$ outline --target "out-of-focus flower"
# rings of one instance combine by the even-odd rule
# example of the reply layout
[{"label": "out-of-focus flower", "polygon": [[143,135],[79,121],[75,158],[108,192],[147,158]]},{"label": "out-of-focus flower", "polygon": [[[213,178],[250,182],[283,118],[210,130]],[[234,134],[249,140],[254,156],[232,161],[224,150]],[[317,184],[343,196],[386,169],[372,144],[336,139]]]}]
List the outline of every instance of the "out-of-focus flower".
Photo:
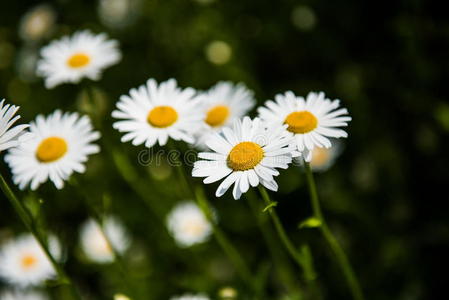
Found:
[{"label": "out-of-focus flower", "polygon": [[[11,128],[12,125],[19,119],[20,119],[20,115],[14,116],[18,110],[20,106],[10,105],[8,104],[4,105],[4,99],[0,103],[0,152],[10,148],[15,147],[19,144],[19,137],[25,129],[29,127],[29,124],[18,125]],[[29,136],[28,134],[25,135]]]},{"label": "out-of-focus flower", "polygon": [[222,65],[227,63],[231,59],[232,53],[232,49],[229,45],[229,44],[223,41],[213,41],[206,46],[205,53],[208,60],[214,64],[218,65]]},{"label": "out-of-focus flower", "polygon": [[56,18],[56,14],[52,7],[48,5],[44,4],[43,5],[39,5],[32,8],[23,16],[20,22],[19,29],[19,34],[22,39],[26,41],[37,41],[42,39],[48,36],[51,32],[54,26]]},{"label": "out-of-focus flower", "polygon": [[203,294],[183,294],[185,295],[178,296],[174,296],[169,299],[171,300],[208,300],[210,299],[207,295]]},{"label": "out-of-focus flower", "polygon": [[94,80],[99,80],[104,69],[117,63],[121,58],[121,54],[118,48],[118,42],[115,40],[108,40],[107,35],[103,33],[96,35],[87,30],[75,32],[71,37],[67,36],[52,42],[41,50],[41,54],[42,58],[38,61],[37,70],[38,75],[45,78],[45,84],[47,88],[52,88],[63,83],[77,83],[85,77]]},{"label": "out-of-focus flower", "polygon": [[220,299],[226,300],[237,299],[235,298],[239,295],[238,294],[237,290],[231,287],[225,287],[221,289],[220,289],[218,293],[218,297],[219,295]]},{"label": "out-of-focus flower", "polygon": [[31,82],[37,80],[36,72],[36,68],[39,57],[38,51],[33,47],[24,47],[17,53],[16,62],[16,69],[19,76],[22,81]]},{"label": "out-of-focus flower", "polygon": [[334,100],[326,99],[323,92],[318,93],[310,92],[306,99],[295,96],[293,92],[289,91],[284,94],[279,94],[275,96],[275,102],[270,100],[265,103],[265,107],[258,107],[259,117],[269,124],[277,125],[284,124],[288,125],[287,130],[295,135],[295,144],[299,152],[304,152],[303,155],[306,161],[310,162],[312,158],[312,150],[316,147],[323,147],[327,148],[331,147],[331,142],[328,138],[336,138],[347,137],[347,133],[338,127],[346,127],[351,119],[346,108],[340,108],[340,100]]},{"label": "out-of-focus flower", "polygon": [[311,169],[315,172],[323,172],[327,170],[334,164],[336,159],[339,155],[342,147],[339,142],[333,142],[332,147],[328,148],[320,147],[315,147],[312,151],[312,158],[310,162]]},{"label": "out-of-focus flower", "polygon": [[[0,276],[11,284],[21,287],[34,286],[42,284],[46,280],[56,277],[56,272],[39,244],[31,234],[25,234],[5,243],[0,249]],[[58,240],[52,236],[49,239],[49,250],[55,258],[59,258],[61,254],[60,246]]]},{"label": "out-of-focus flower", "polygon": [[195,90],[191,88],[182,89],[177,86],[176,80],[172,79],[159,84],[153,79],[149,79],[146,84],[136,88],[131,89],[129,95],[122,95],[117,105],[117,109],[111,113],[113,117],[121,120],[114,123],[113,127],[119,131],[127,133],[121,139],[122,142],[132,141],[135,146],[143,144],[149,149],[157,143],[162,146],[166,144],[169,138],[176,140],[180,140],[190,143],[194,142],[193,134],[198,131],[203,115],[199,107],[199,98],[195,96]]},{"label": "out-of-focus flower", "polygon": [[100,0],[98,4],[98,11],[101,22],[105,25],[112,28],[120,28],[125,27],[130,24],[134,20],[141,8],[141,0]]},{"label": "out-of-focus flower", "polygon": [[216,133],[205,143],[214,152],[207,152],[199,153],[198,157],[204,160],[195,161],[192,177],[206,177],[203,182],[209,184],[225,178],[217,189],[216,196],[220,197],[234,184],[233,193],[234,199],[239,199],[242,193],[247,192],[250,186],[255,187],[261,184],[270,190],[277,191],[278,186],[273,177],[280,174],[275,168],[286,169],[292,161],[292,154],[296,155],[293,143],[293,135],[286,130],[287,125],[274,125],[269,128],[258,118],[252,120],[248,117],[244,117],[243,121],[235,120],[232,128],[224,127],[220,133]]},{"label": "out-of-focus flower", "polygon": [[299,29],[305,31],[311,30],[315,27],[317,20],[316,21],[316,16],[312,8],[302,5],[298,5],[300,6],[295,7],[292,11],[291,19],[294,25]]},{"label": "out-of-focus flower", "polygon": [[[83,251],[89,260],[98,263],[108,263],[114,261],[114,255],[113,248],[117,253],[122,254],[129,248],[130,242],[129,236],[121,222],[114,217],[110,216],[103,221],[103,231],[95,220],[91,219],[87,220],[82,226],[80,233],[80,240]],[[103,235],[106,234],[107,238]],[[110,249],[112,245],[113,249]]]},{"label": "out-of-focus flower", "polygon": [[212,226],[198,206],[193,202],[189,201],[187,202],[183,202],[177,205],[168,215],[166,221],[168,229],[179,246],[184,247],[189,247],[195,244],[201,243],[207,240],[211,234],[212,230]]},{"label": "out-of-focus flower", "polygon": [[50,179],[58,189],[62,189],[64,185],[64,181],[68,179],[74,171],[82,174],[85,170],[84,164],[87,160],[89,155],[99,152],[99,147],[91,142],[99,139],[100,133],[93,130],[90,119],[86,116],[80,117],[78,113],[63,113],[59,110],[57,110],[46,118],[42,115],[38,115],[35,121],[30,123],[30,131],[33,136],[25,141],[21,142],[18,147],[10,149],[5,159],[12,170],[14,183],[18,185],[21,190],[30,185],[32,190],[36,190],[41,184]]},{"label": "out-of-focus flower", "polygon": [[15,290],[11,290],[9,291],[3,291],[0,295],[0,299],[3,300],[48,300],[49,298],[43,293],[35,291],[27,291]]},{"label": "out-of-focus flower", "polygon": [[114,296],[114,300],[131,300],[130,298],[123,294],[115,294]]},{"label": "out-of-focus flower", "polygon": [[236,119],[240,119],[252,109],[255,105],[254,93],[241,83],[236,85],[230,82],[219,82],[206,92],[202,93],[200,97],[201,101],[202,110],[205,116],[202,127],[197,134],[197,146],[205,151],[207,148],[205,142],[211,134],[218,131],[224,126],[230,125]]}]

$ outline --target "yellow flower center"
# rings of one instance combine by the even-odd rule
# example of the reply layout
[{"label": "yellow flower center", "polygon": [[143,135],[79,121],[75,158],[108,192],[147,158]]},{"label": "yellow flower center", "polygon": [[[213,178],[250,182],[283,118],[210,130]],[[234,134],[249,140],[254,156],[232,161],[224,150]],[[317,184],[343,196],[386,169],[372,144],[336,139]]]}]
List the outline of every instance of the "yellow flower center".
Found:
[{"label": "yellow flower center", "polygon": [[205,121],[209,126],[215,127],[223,125],[229,116],[230,112],[229,108],[226,106],[222,105],[218,105],[210,109],[207,113]]},{"label": "yellow flower center", "polygon": [[73,54],[67,61],[68,66],[72,68],[80,68],[85,66],[89,64],[91,59],[90,58],[89,56],[83,53],[75,53],[77,54]]},{"label": "yellow flower center", "polygon": [[330,150],[325,148],[324,148],[317,147],[313,149],[312,155],[312,159],[310,163],[313,166],[321,166],[325,164],[329,159],[330,154],[329,153]]},{"label": "yellow flower center", "polygon": [[65,140],[59,137],[48,137],[41,142],[37,149],[36,154],[37,159],[41,162],[46,163],[52,162],[57,160],[64,156],[68,149],[67,144]]},{"label": "yellow flower center", "polygon": [[317,127],[318,121],[316,117],[311,113],[307,111],[297,111],[289,114],[285,119],[284,123],[288,125],[287,130],[294,133],[298,133],[303,134],[309,132],[313,130]]},{"label": "yellow flower center", "polygon": [[165,128],[170,126],[176,122],[178,118],[178,114],[175,109],[169,106],[155,106],[148,114],[147,119],[148,123],[155,127],[161,128]]},{"label": "yellow flower center", "polygon": [[254,168],[264,157],[264,152],[262,148],[257,144],[253,142],[242,142],[233,147],[227,158],[228,166],[235,171],[242,171]]},{"label": "yellow flower center", "polygon": [[21,264],[24,269],[28,269],[34,266],[37,262],[37,260],[35,256],[31,255],[25,255],[21,260]]}]

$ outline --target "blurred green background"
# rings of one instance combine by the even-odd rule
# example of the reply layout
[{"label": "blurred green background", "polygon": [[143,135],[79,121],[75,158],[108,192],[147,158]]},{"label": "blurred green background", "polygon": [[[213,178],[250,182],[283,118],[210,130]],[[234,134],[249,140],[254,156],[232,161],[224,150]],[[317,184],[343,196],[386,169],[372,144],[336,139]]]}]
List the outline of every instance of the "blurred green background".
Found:
[{"label": "blurred green background", "polygon": [[[114,293],[124,291],[121,277],[112,266],[97,266],[87,263],[80,252],[78,242],[78,227],[88,217],[82,195],[87,193],[94,204],[120,217],[132,233],[133,245],[125,258],[135,290],[145,299],[167,299],[171,295],[188,291],[208,292],[213,298],[224,285],[236,288],[244,300],[249,289],[235,275],[233,267],[214,240],[188,249],[177,248],[163,225],[165,215],[183,196],[175,191],[176,179],[168,164],[143,166],[137,163],[138,153],[145,148],[119,143],[120,135],[112,129],[110,114],[120,96],[152,77],[160,81],[173,77],[182,85],[205,90],[220,80],[241,81],[255,91],[259,104],[288,89],[305,96],[309,91],[325,91],[328,97],[341,99],[353,118],[342,154],[330,170],[316,176],[324,211],[332,229],[344,245],[368,299],[434,299],[446,290],[447,276],[442,272],[448,267],[447,256],[449,252],[448,157],[449,106],[447,99],[447,81],[449,77],[449,20],[442,2],[418,1],[317,1],[128,0],[128,12],[122,16],[106,9],[108,1],[48,1],[44,4],[53,12],[54,24],[41,39],[29,39],[21,28],[22,17],[40,1],[2,1],[0,5],[0,98],[21,106],[22,122],[29,122],[39,113],[47,114],[58,108],[90,114],[103,136],[102,154],[91,156],[86,174],[75,176],[82,188],[68,184],[63,191],[58,191],[50,184],[45,184],[35,194],[27,191],[20,193],[49,229],[60,237],[68,252],[66,268],[81,288],[94,299],[110,299]],[[105,71],[101,81],[62,85],[52,90],[45,89],[43,81],[34,76],[34,66],[40,47],[55,39],[79,29],[90,29],[96,33],[105,32],[112,38],[119,40],[123,58],[119,64]],[[331,252],[316,229],[297,229],[298,223],[312,214],[301,168],[293,167],[279,175],[280,191],[272,196],[279,202],[278,210],[293,240],[299,244],[305,241],[310,242],[318,275],[318,286],[323,299],[349,299],[345,281],[332,259]],[[206,187],[219,216],[220,224],[260,279],[267,284],[267,299],[281,299],[288,289],[274,267],[247,199],[235,201],[228,195],[216,200],[213,196],[217,184]],[[0,239],[25,230],[2,194],[0,208]],[[83,88],[88,85],[94,88],[95,104],[88,102]],[[299,271],[286,255],[284,265],[299,278]],[[0,167],[3,174],[10,174],[3,162]],[[49,292],[57,296],[57,290],[49,288]]]}]

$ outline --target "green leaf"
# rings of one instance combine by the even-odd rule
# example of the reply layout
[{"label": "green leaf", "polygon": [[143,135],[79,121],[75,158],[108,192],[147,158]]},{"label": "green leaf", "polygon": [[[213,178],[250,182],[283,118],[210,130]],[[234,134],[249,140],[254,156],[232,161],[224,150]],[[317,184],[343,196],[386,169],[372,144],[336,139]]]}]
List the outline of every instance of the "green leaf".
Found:
[{"label": "green leaf", "polygon": [[299,228],[316,228],[321,226],[322,222],[318,218],[314,217],[309,217],[311,218],[308,218],[299,224]]},{"label": "green leaf", "polygon": [[263,212],[265,212],[272,207],[276,207],[278,203],[279,202],[273,201],[271,202],[269,202],[271,203],[267,205],[263,210]]}]

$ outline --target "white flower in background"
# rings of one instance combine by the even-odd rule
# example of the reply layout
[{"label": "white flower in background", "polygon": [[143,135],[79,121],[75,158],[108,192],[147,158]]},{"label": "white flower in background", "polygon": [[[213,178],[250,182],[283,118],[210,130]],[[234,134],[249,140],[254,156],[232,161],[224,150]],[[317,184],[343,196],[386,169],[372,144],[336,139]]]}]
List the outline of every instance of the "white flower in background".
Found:
[{"label": "white flower in background", "polygon": [[[114,255],[113,248],[117,253],[122,254],[129,248],[130,242],[129,236],[121,222],[114,217],[110,216],[103,220],[103,231],[95,220],[89,219],[82,225],[80,233],[80,240],[82,249],[89,260],[98,263],[108,263],[114,261]],[[113,249],[110,249],[112,245]],[[107,239],[105,236],[106,233]]]},{"label": "white flower in background", "polygon": [[38,61],[37,70],[38,75],[45,78],[45,84],[47,88],[52,88],[63,83],[78,83],[85,77],[94,80],[99,80],[103,70],[117,63],[121,58],[121,54],[118,48],[118,42],[115,40],[108,40],[107,35],[103,33],[96,35],[87,30],[75,32],[71,37],[67,36],[52,42],[41,50],[41,54],[42,58]]},{"label": "white flower in background", "polygon": [[56,18],[56,14],[52,7],[45,4],[41,4],[30,9],[22,18],[20,22],[19,29],[19,34],[22,39],[28,41],[37,41],[48,36],[51,32],[54,26]]},{"label": "white flower in background", "polygon": [[8,153],[5,157],[5,161],[9,164],[13,174],[13,182],[23,189],[30,184],[32,190],[36,190],[40,185],[50,179],[58,189],[62,189],[65,181],[71,176],[73,172],[83,173],[85,170],[84,162],[85,164],[89,155],[99,152],[99,147],[91,143],[100,137],[99,132],[94,131],[90,119],[86,116],[81,117],[76,113],[63,113],[59,110],[46,117],[38,115],[35,121],[30,123],[30,131],[34,136],[21,143],[18,147],[10,149]]},{"label": "white flower in background", "polygon": [[137,14],[141,11],[141,0],[100,0],[98,4],[98,11],[100,19],[103,24],[112,28],[121,28],[125,27],[131,23],[135,18]]},{"label": "white flower in background", "polygon": [[319,147],[315,147],[312,151],[312,157],[310,162],[310,166],[314,172],[323,172],[329,169],[335,162],[336,158],[340,155],[342,146],[339,141],[332,142],[332,147],[328,148]]},{"label": "white flower in background", "polygon": [[[31,234],[24,234],[1,245],[0,250],[0,276],[9,283],[21,287],[34,286],[42,284],[46,280],[53,279],[56,275],[54,268],[37,241]],[[48,245],[50,251],[55,258],[59,259],[61,255],[61,250],[58,240],[54,237],[50,237]]]},{"label": "white flower in background", "polygon": [[[15,147],[19,144],[19,138],[25,129],[30,126],[26,124],[16,126],[12,128],[11,127],[19,118],[20,120],[20,115],[14,116],[18,110],[20,106],[10,105],[8,104],[4,105],[4,99],[0,103],[0,152],[10,148]],[[29,134],[24,134],[28,137],[29,137]],[[22,139],[26,137],[23,135]]]},{"label": "white flower in background", "polygon": [[253,120],[246,116],[243,121],[235,120],[232,129],[227,127],[223,128],[220,134],[216,133],[205,143],[214,152],[207,152],[199,153],[198,157],[204,160],[196,161],[192,172],[193,177],[206,177],[203,182],[209,184],[225,178],[216,191],[216,196],[220,197],[234,184],[233,193],[234,199],[239,199],[242,193],[247,192],[250,186],[255,187],[261,184],[270,190],[277,191],[278,186],[273,177],[280,174],[275,168],[286,169],[292,161],[292,154],[296,155],[293,143],[293,135],[286,130],[286,125],[272,126],[268,128],[258,117]]},{"label": "white flower in background", "polygon": [[199,100],[195,95],[195,90],[191,88],[182,89],[177,86],[177,82],[173,79],[163,82],[158,85],[154,79],[149,79],[146,84],[136,88],[131,89],[129,95],[122,95],[117,105],[117,109],[111,113],[113,117],[121,120],[114,123],[113,127],[119,131],[127,133],[121,139],[122,142],[132,141],[135,146],[143,144],[149,148],[153,146],[157,143],[162,146],[166,144],[169,138],[176,140],[180,140],[190,143],[194,142],[193,134],[197,131],[201,123],[202,117],[202,113],[198,106]]},{"label": "white flower in background", "polygon": [[297,151],[304,152],[303,157],[309,162],[312,157],[311,151],[316,147],[331,148],[331,143],[329,138],[336,138],[347,137],[347,133],[338,127],[345,127],[352,118],[348,115],[348,111],[344,108],[340,108],[340,100],[332,100],[326,99],[323,92],[318,93],[310,92],[306,99],[295,96],[293,92],[289,91],[284,94],[279,94],[275,96],[275,102],[270,100],[265,103],[265,107],[259,107],[258,110],[260,118],[269,124],[288,124],[287,130],[291,132],[295,135]]},{"label": "white flower in background", "polygon": [[179,246],[184,247],[189,247],[195,244],[201,243],[205,241],[210,237],[212,230],[212,226],[198,206],[194,202],[188,201],[179,204],[171,210],[166,219],[167,226],[169,231]]},{"label": "white flower in background", "polygon": [[129,297],[123,294],[115,294],[114,296],[114,300],[132,300]]},{"label": "white flower in background", "polygon": [[203,127],[196,135],[198,136],[197,143],[197,147],[207,150],[205,143],[209,136],[215,132],[219,131],[222,127],[230,125],[235,119],[239,119],[243,117],[254,107],[256,103],[251,90],[247,89],[245,85],[241,84],[234,84],[230,82],[218,82],[218,83],[200,96],[202,110],[204,114]]},{"label": "white flower in background", "polygon": [[203,294],[183,294],[185,295],[178,296],[174,296],[169,299],[171,300],[208,300],[210,299],[207,295]]},{"label": "white flower in background", "polygon": [[0,293],[0,299],[3,300],[48,300],[49,298],[44,294],[40,292],[34,291],[28,291],[12,290],[10,291],[4,291]]}]

